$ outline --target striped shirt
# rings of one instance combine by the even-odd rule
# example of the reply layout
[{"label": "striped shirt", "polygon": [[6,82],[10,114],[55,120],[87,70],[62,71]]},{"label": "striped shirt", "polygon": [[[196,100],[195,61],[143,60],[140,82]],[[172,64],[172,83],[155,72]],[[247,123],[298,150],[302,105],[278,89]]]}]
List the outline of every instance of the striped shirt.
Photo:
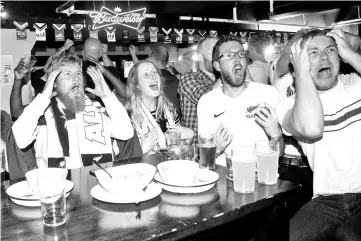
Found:
[{"label": "striped shirt", "polygon": [[[313,187],[315,195],[324,195],[350,193],[361,193],[361,78],[355,74],[348,75],[339,75],[337,85],[325,93],[320,94],[320,98],[324,109],[324,132],[321,138],[313,140],[299,139],[299,142],[307,158],[314,173],[314,182]],[[284,117],[288,110],[292,108],[296,98],[286,98],[284,102],[278,106],[277,112],[281,124]],[[284,129],[285,134],[288,134]]]}]

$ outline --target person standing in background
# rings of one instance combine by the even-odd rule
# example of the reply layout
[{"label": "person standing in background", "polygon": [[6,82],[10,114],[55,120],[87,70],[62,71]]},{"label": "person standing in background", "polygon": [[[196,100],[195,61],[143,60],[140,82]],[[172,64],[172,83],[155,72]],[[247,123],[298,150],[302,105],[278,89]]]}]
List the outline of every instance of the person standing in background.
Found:
[{"label": "person standing in background", "polygon": [[250,59],[252,63],[248,65],[248,68],[251,75],[254,81],[256,82],[265,84],[269,84],[269,71],[270,65],[265,58],[265,53],[266,49],[270,46],[270,38],[263,34],[254,34],[249,38],[248,43],[248,51],[249,59]]}]

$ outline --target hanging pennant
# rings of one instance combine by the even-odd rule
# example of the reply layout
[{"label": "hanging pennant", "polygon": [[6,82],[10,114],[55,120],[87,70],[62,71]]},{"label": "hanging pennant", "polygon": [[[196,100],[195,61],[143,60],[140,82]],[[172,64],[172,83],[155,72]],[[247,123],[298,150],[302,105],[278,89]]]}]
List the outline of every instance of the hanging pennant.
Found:
[{"label": "hanging pennant", "polygon": [[122,41],[125,42],[129,42],[129,31],[127,29],[123,29],[125,30],[122,30]]},{"label": "hanging pennant", "polygon": [[145,29],[144,25],[142,28],[138,29],[137,28],[138,36],[138,42],[145,42],[145,38],[144,33]]},{"label": "hanging pennant", "polygon": [[106,27],[105,30],[107,34],[108,43],[109,42],[116,42],[115,34],[116,28],[116,27]]},{"label": "hanging pennant", "polygon": [[200,41],[205,38],[205,36],[207,32],[206,30],[198,30],[198,32],[200,35]]},{"label": "hanging pennant", "polygon": [[189,34],[188,39],[188,43],[194,43],[194,36],[193,36],[195,32],[195,29],[186,29],[186,30],[188,33]]},{"label": "hanging pennant", "polygon": [[157,42],[158,40],[157,34],[158,32],[158,27],[149,27],[150,37],[150,42]]},{"label": "hanging pennant", "polygon": [[218,33],[216,30],[210,30],[209,33],[209,35],[213,37],[217,37]]},{"label": "hanging pennant", "polygon": [[241,37],[241,43],[243,44],[247,43],[247,32],[241,32],[239,33]]},{"label": "hanging pennant", "polygon": [[164,43],[171,43],[171,39],[169,35],[171,33],[172,29],[173,28],[171,28],[167,30],[163,28],[162,29],[162,30],[164,34]]},{"label": "hanging pennant", "polygon": [[74,40],[77,41],[82,41],[83,39],[82,34],[83,24],[72,24],[71,27],[72,30],[73,28]]},{"label": "hanging pennant", "polygon": [[45,23],[34,23],[34,27],[36,31],[36,41],[46,41],[46,31],[45,31],[47,27],[47,24]]},{"label": "hanging pennant", "polygon": [[66,25],[64,24],[53,24],[53,28],[55,33],[55,41],[65,41],[65,39],[64,30]]},{"label": "hanging pennant", "polygon": [[93,38],[98,39],[98,35],[99,29],[94,30],[91,25],[88,25],[89,35],[89,37]]},{"label": "hanging pennant", "polygon": [[183,40],[183,29],[174,29],[174,31],[176,34],[176,43],[177,43],[181,44]]},{"label": "hanging pennant", "polygon": [[237,31],[235,32],[230,31],[230,35],[237,36]]},{"label": "hanging pennant", "polygon": [[17,40],[26,40],[27,38],[27,34],[26,29],[28,25],[28,22],[18,22],[14,21],[14,25],[16,26],[16,30]]}]

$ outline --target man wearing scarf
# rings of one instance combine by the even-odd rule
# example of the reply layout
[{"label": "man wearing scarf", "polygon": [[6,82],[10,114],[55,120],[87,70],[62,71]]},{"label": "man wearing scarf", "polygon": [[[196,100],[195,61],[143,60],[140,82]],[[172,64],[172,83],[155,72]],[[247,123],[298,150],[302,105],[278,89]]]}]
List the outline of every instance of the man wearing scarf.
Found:
[{"label": "man wearing scarf", "polygon": [[24,111],[13,126],[13,131],[16,142],[20,148],[25,148],[35,140],[34,145],[37,161],[42,160],[48,167],[56,167],[77,168],[83,166],[91,165],[93,158],[101,156],[100,162],[106,162],[113,161],[111,138],[125,140],[131,138],[134,132],[130,120],[124,107],[117,99],[106,83],[99,69],[92,67],[87,68],[87,72],[91,77],[95,85],[94,89],[87,88],[85,89],[100,98],[104,102],[105,108],[95,101],[90,100],[84,93],[84,80],[81,61],[77,56],[69,53],[63,53],[53,59],[49,69],[46,83],[43,90]]}]

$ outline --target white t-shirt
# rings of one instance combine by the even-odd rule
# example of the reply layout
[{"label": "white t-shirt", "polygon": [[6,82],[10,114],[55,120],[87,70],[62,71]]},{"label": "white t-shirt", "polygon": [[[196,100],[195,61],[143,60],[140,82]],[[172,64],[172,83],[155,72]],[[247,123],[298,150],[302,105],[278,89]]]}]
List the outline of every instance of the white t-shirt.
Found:
[{"label": "white t-shirt", "polygon": [[269,63],[265,63],[257,60],[252,63],[253,64],[248,65],[248,68],[252,77],[254,81],[254,82],[266,84],[269,84],[269,71],[270,65]]},{"label": "white t-shirt", "polygon": [[[349,193],[357,193],[361,192],[361,78],[355,74],[348,75],[339,75],[337,85],[327,92],[319,95],[323,106],[324,114],[324,132],[322,137],[318,140],[312,140],[300,139],[298,140],[304,152],[307,157],[314,174],[314,180],[313,185],[314,195],[323,195]],[[276,109],[281,124],[286,113],[294,106],[295,98],[291,97],[285,99]],[[284,130],[284,134],[289,134]]]},{"label": "white t-shirt", "polygon": [[[227,148],[225,152],[230,154],[232,146],[238,145],[255,146],[256,141],[263,140],[268,140],[267,136],[263,129],[255,122],[254,113],[259,105],[265,102],[269,104],[274,109],[278,101],[278,92],[274,87],[253,82],[248,82],[249,84],[245,91],[238,98],[233,98],[226,96],[223,92],[223,86],[213,90],[202,96],[199,101],[197,110],[198,118],[198,133],[213,133],[215,134],[220,124],[223,124],[233,134],[233,139],[231,143]],[[224,157],[218,158],[216,163],[220,165],[225,165],[225,161]]]}]

